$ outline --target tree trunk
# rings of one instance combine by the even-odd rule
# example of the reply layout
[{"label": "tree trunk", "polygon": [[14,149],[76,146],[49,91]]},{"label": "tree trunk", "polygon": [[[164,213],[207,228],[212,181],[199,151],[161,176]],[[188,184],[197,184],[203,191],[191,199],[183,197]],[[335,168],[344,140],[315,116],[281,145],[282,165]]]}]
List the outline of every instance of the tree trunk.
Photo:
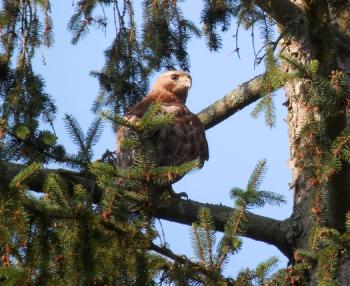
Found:
[{"label": "tree trunk", "polygon": [[[302,130],[311,112],[315,120],[321,120],[322,113],[309,105],[305,99],[309,96],[310,80],[302,80],[292,80],[285,85],[287,99],[288,115],[287,119],[290,147],[290,166],[292,174],[292,180],[290,187],[294,194],[293,218],[299,222],[302,234],[295,238],[294,249],[306,249],[315,247],[314,228],[320,226],[326,226],[337,230],[341,232],[345,232],[345,215],[350,209],[350,169],[348,164],[344,164],[339,172],[331,176],[325,187],[326,196],[321,196],[321,185],[315,174],[310,174],[305,168],[304,161],[310,159],[317,163],[318,154],[324,155],[325,151],[323,146],[318,146],[316,141],[308,147],[309,153],[304,153],[302,144],[313,141],[308,138],[300,139],[300,135],[305,136]],[[350,50],[346,50],[338,46],[336,36],[329,38],[333,34],[332,29],[342,32],[340,23],[335,22],[341,19],[340,15],[334,15],[335,11],[327,9],[321,5],[317,7],[305,7],[305,1],[298,0],[293,1],[304,13],[305,20],[302,32],[303,36],[285,39],[287,46],[284,50],[285,58],[295,58],[302,63],[307,65],[313,60],[317,60],[319,64],[319,72],[325,77],[330,79],[332,71],[342,71],[348,85],[350,81]],[[348,106],[342,105],[344,110],[335,116],[325,119],[325,138],[331,143],[350,123],[350,110]],[[350,285],[350,265],[349,256],[343,256],[339,263],[337,277],[339,285]],[[324,21],[318,16],[318,31],[313,30],[312,21],[315,14],[324,16]],[[316,285],[316,270],[310,273],[310,285]],[[283,66],[288,71],[296,68],[286,61]],[[350,18],[348,14],[347,18],[350,23]]]},{"label": "tree trunk", "polygon": [[[312,196],[309,191],[308,176],[300,166],[300,161],[304,159],[299,152],[299,147],[297,143],[299,136],[308,114],[308,109],[305,103],[302,99],[310,84],[307,80],[294,80],[289,82],[285,85],[285,89],[287,98],[288,117],[287,115],[289,141],[290,143],[290,159],[289,164],[292,174],[292,182],[290,183],[290,187],[294,194],[294,203],[292,216],[299,221],[302,232],[295,242],[295,248],[307,248],[308,244],[308,240],[313,223],[313,216],[311,210],[313,205]],[[286,50],[285,54],[287,53],[291,56],[295,57],[306,65],[312,57],[307,48],[307,41],[302,42],[294,40],[291,41]],[[294,68],[286,64],[286,71],[288,72]]]}]

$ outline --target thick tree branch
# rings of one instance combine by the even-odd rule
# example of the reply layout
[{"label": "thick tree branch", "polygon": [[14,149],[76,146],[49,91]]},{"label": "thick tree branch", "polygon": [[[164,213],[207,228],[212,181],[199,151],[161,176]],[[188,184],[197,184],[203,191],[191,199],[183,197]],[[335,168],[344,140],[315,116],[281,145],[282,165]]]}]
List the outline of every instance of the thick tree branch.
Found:
[{"label": "thick tree branch", "polygon": [[[199,209],[203,207],[209,208],[214,218],[216,230],[223,232],[227,219],[233,210],[232,208],[220,205],[207,204],[189,200],[185,200],[177,198],[172,198],[165,203],[162,201],[156,201],[154,208],[154,215],[158,218],[179,223],[190,225],[197,220]],[[291,247],[293,240],[298,233],[298,225],[290,219],[281,221],[258,215],[247,213],[247,229],[243,236],[268,243],[276,246],[281,252],[290,257],[292,251]],[[42,187],[46,177],[51,172],[59,173],[74,183],[78,183],[84,186],[94,197],[95,202],[99,202],[100,191],[96,186],[95,182],[76,172],[58,169],[41,169],[28,183],[28,187],[32,190],[38,192],[42,192]],[[3,186],[7,186],[13,177],[26,167],[25,165],[5,162],[0,162],[0,181]]]},{"label": "thick tree branch", "polygon": [[[302,12],[300,8],[294,4],[289,0],[255,0],[253,3],[255,4],[260,8],[280,25],[285,26],[289,23],[296,20]],[[243,2],[252,2],[251,0],[243,0]]]},{"label": "thick tree branch", "polygon": [[260,75],[242,84],[222,98],[218,100],[197,114],[204,125],[206,130],[218,124],[234,114],[238,111],[242,109],[260,98],[264,95],[262,84],[263,80],[263,75]]},{"label": "thick tree branch", "polygon": [[[101,194],[101,190],[98,189],[97,185],[94,181],[89,179],[83,174],[76,172],[63,169],[49,169],[43,168],[34,174],[27,183],[30,190],[41,193],[45,179],[49,173],[55,173],[59,174],[70,182],[76,184],[80,184],[87,190],[91,193],[95,202],[100,200]],[[2,186],[7,187],[13,178],[25,168],[26,168],[26,165],[22,164],[0,161],[0,189]]]},{"label": "thick tree branch", "polygon": [[[288,257],[291,257],[292,251],[291,247],[294,237],[299,234],[298,224],[292,219],[281,221],[247,212],[246,216],[247,220],[247,230],[241,235],[249,238],[271,244],[275,246]],[[161,203],[155,206],[155,217],[183,224],[190,225],[198,220],[198,213],[200,209],[204,207],[209,208],[214,219],[215,227],[217,231],[223,232],[228,218],[234,209],[226,206],[203,203],[195,201],[176,198],[172,198],[167,204],[163,205]]]}]

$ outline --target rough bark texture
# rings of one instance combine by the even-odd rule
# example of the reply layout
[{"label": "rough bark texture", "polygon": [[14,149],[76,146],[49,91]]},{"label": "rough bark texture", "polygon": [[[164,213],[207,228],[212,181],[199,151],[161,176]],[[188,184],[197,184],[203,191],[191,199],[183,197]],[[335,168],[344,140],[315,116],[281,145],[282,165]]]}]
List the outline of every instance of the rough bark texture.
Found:
[{"label": "rough bark texture", "polygon": [[[337,229],[344,231],[345,229],[344,220],[344,216],[350,209],[350,166],[346,164],[342,172],[336,175],[330,184],[330,191],[331,191],[327,207],[329,214],[329,223]],[[347,24],[344,28],[341,23],[337,23],[338,29],[343,37],[342,42],[347,43],[348,47],[347,50],[338,44],[338,49],[335,58],[335,65],[338,70],[342,71],[345,77],[347,84],[350,85],[350,8],[350,4],[349,2],[347,12],[340,12],[347,20]],[[350,114],[349,95],[347,97],[348,103],[345,109],[345,114],[337,121],[330,123],[330,132],[334,132],[336,130],[342,129],[350,127]],[[338,15],[334,20],[341,22],[341,15]]]},{"label": "rough bark texture", "polygon": [[340,262],[340,266],[338,272],[338,277],[339,285],[349,286],[350,284],[350,256],[348,255],[347,255],[343,257],[343,258]]},{"label": "rough bark texture", "polygon": [[[288,131],[290,147],[290,158],[289,165],[292,175],[292,180],[290,187],[294,195],[294,204],[292,216],[299,221],[302,232],[295,242],[295,248],[306,248],[308,243],[308,238],[313,224],[311,211],[312,203],[310,200],[311,195],[308,191],[307,177],[305,175],[303,171],[298,168],[298,161],[297,156],[298,150],[296,141],[307,116],[307,108],[301,99],[305,91],[308,87],[306,81],[299,81],[295,80],[287,83],[285,87],[288,105],[288,114],[287,118],[288,126]],[[284,53],[294,56],[305,63],[309,61],[310,55],[305,47],[306,43],[291,41]],[[291,67],[286,65],[286,71],[288,72]]]},{"label": "rough bark texture", "polygon": [[[313,215],[311,211],[314,206],[314,198],[310,191],[310,185],[308,175],[299,167],[301,158],[298,154],[299,150],[296,142],[309,111],[302,99],[308,91],[309,85],[306,80],[296,80],[286,83],[285,89],[288,100],[288,117],[287,117],[290,148],[290,166],[292,174],[291,188],[294,193],[294,204],[292,217],[297,221],[301,230],[301,234],[295,239],[294,249],[301,248],[307,248],[309,244],[311,230],[314,222]],[[325,74],[330,75],[331,70],[338,70],[342,71],[349,84],[350,80],[350,50],[343,49],[343,45],[335,45],[337,35],[332,38],[322,39],[322,34],[317,37],[313,34],[312,27],[308,26],[303,32],[303,36],[289,40],[285,53],[298,59],[303,63],[307,63],[316,58],[320,64],[320,70]],[[345,231],[345,215],[350,209],[350,170],[348,165],[344,164],[342,170],[331,178],[327,186],[327,195],[325,199],[325,207],[322,211],[324,215],[326,224],[329,228],[334,228],[341,232]],[[349,106],[346,111],[327,120],[326,124],[327,136],[330,140],[336,138],[345,127],[349,126]],[[349,268],[349,257],[347,256],[341,260],[337,276],[339,285],[350,285]],[[305,12],[305,16],[311,25],[312,21],[319,20],[319,33],[326,33],[337,27],[337,17],[333,17],[334,22],[329,26],[322,22],[321,18],[312,19],[311,17],[315,17],[315,11],[320,7],[312,7],[309,9],[315,9],[314,14]],[[310,272],[310,285],[317,285],[316,276],[314,272]],[[294,0],[293,2],[300,7],[301,10],[305,9],[304,3],[313,1],[308,1]],[[325,60],[324,56],[330,56],[330,51],[335,48],[334,58]],[[286,65],[286,69],[291,68]]]},{"label": "rough bark texture", "polygon": [[[298,222],[293,219],[288,219],[281,221],[247,212],[246,216],[247,222],[247,227],[242,236],[248,237],[253,239],[271,244],[275,246],[284,254],[291,259],[292,251],[292,245],[295,239],[299,234]],[[214,220],[216,230],[223,232],[227,221],[233,209],[227,206],[217,205],[173,198],[167,203],[162,202],[155,205],[155,216],[159,218],[184,224],[190,225],[198,220],[198,213],[201,208],[209,208]]]},{"label": "rough bark texture", "polygon": [[[293,3],[295,1],[285,0],[268,0],[270,1],[262,0],[255,0],[253,3],[255,4],[278,23],[281,26],[285,26],[294,21],[300,16],[301,12],[299,7]],[[252,4],[252,0],[243,0],[242,2],[246,3],[250,5]]]},{"label": "rough bark texture", "polygon": [[242,109],[260,98],[264,95],[262,91],[262,83],[263,75],[261,75],[256,77],[249,81],[242,84],[222,98],[216,101],[212,104],[200,112],[198,116],[206,129],[213,127],[234,114],[238,111]]},{"label": "rough bark texture", "polygon": [[[45,169],[43,168],[32,177],[30,179],[27,183],[30,190],[36,192],[43,192],[43,184],[46,178],[49,173],[56,173],[60,175],[67,180],[70,184],[80,184],[89,191],[93,197],[93,200],[96,202],[100,200],[101,196],[101,191],[98,187],[95,181],[89,179],[83,174],[76,172],[63,169]],[[8,186],[13,178],[24,169],[27,165],[8,162],[0,161],[0,178],[1,186]]]}]

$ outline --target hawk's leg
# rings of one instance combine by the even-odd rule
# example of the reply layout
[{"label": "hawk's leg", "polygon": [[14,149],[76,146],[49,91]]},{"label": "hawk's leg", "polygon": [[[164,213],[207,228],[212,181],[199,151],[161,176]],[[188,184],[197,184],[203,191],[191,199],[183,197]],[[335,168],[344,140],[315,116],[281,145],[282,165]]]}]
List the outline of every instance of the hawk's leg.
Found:
[{"label": "hawk's leg", "polygon": [[177,198],[184,198],[188,200],[188,194],[185,192],[175,193],[177,192],[173,191],[172,195]]},{"label": "hawk's leg", "polygon": [[168,186],[166,190],[171,197],[175,198],[179,198],[179,199],[183,198],[188,199],[188,196],[186,192],[183,192],[177,193],[173,190],[172,186]]},{"label": "hawk's leg", "polygon": [[188,199],[188,197],[187,193],[184,192],[176,193],[173,189],[171,185],[163,186],[165,185],[162,186],[151,184],[149,187],[150,194],[152,198],[153,199],[157,200],[159,199],[162,201],[166,201],[170,199],[175,198],[179,199],[184,198]]}]

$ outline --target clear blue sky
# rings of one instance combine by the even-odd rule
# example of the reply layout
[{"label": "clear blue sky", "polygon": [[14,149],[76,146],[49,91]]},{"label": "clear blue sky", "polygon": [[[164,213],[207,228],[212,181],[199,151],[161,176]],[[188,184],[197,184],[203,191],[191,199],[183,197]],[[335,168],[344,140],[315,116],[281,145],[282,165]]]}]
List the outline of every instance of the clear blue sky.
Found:
[{"label": "clear blue sky", "polygon": [[[249,115],[254,105],[250,106],[206,132],[209,145],[210,158],[203,168],[188,175],[174,186],[176,192],[187,192],[190,199],[212,203],[220,203],[230,206],[234,205],[229,196],[229,192],[232,187],[245,187],[250,174],[259,159],[267,159],[268,169],[262,188],[282,194],[288,199],[289,203],[282,207],[266,207],[252,212],[279,219],[287,218],[291,212],[292,195],[288,188],[290,177],[288,166],[289,151],[287,133],[287,126],[284,120],[286,116],[286,109],[282,104],[285,100],[283,90],[276,95],[277,119],[275,129],[270,129],[265,126],[263,118],[254,119]],[[114,36],[113,27],[109,28],[106,35],[101,31],[92,30],[76,47],[70,44],[71,35],[66,29],[69,18],[73,12],[72,1],[52,0],[52,7],[54,24],[55,42],[52,48],[43,50],[36,56],[35,69],[45,77],[48,93],[54,98],[58,108],[58,114],[55,126],[59,139],[72,153],[75,147],[71,144],[63,125],[62,117],[67,113],[75,115],[83,128],[87,129],[93,117],[90,111],[91,106],[98,93],[99,86],[97,80],[89,75],[90,70],[99,70],[104,64],[103,52],[110,44]],[[241,31],[239,38],[241,60],[232,52],[235,48],[234,30],[230,30],[224,37],[223,49],[218,53],[210,53],[207,48],[203,39],[195,39],[190,43],[189,50],[193,83],[187,103],[189,109],[196,113],[223,96],[235,87],[262,72],[262,67],[255,68],[250,33]],[[281,267],[285,266],[286,260],[273,246],[245,239],[243,249],[238,255],[233,257],[225,272],[229,274],[235,273],[243,267],[254,267],[257,263],[275,254],[282,259]],[[175,253],[193,257],[190,236],[190,227],[162,221],[166,239]],[[103,136],[96,148],[96,159],[107,149],[115,150],[115,136],[110,127],[106,126]],[[198,1],[186,1],[183,5],[185,15],[198,23],[201,7]],[[45,59],[46,65],[43,64],[42,55]],[[136,13],[140,16],[140,8]]]}]

